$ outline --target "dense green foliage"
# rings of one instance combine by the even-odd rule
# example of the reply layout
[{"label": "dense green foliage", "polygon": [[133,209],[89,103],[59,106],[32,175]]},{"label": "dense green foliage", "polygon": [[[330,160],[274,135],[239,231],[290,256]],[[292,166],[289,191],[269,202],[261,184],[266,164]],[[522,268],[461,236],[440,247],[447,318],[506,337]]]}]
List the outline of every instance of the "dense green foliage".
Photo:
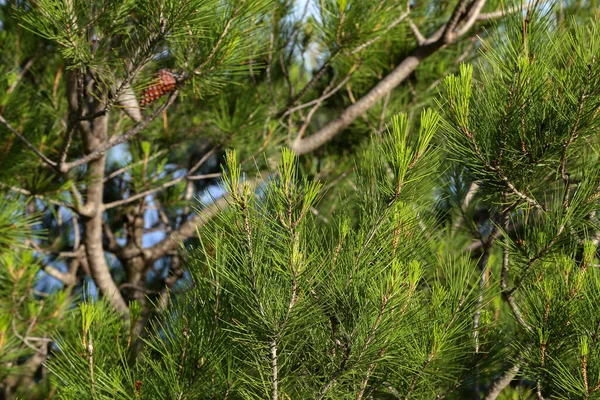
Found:
[{"label": "dense green foliage", "polygon": [[[431,1],[153,0],[136,1],[12,0],[0,4],[0,398],[60,399],[343,398],[598,398],[600,394],[600,273],[597,252],[600,236],[597,213],[599,194],[600,29],[595,1],[515,3],[478,0]],[[157,102],[142,102],[161,94]]]}]

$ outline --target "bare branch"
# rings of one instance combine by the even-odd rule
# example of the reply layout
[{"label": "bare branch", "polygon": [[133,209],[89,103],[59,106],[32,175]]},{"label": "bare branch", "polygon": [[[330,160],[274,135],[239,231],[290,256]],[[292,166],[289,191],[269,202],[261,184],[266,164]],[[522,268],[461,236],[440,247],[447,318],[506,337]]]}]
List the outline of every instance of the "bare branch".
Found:
[{"label": "bare branch", "polygon": [[478,17],[486,2],[486,0],[476,0],[469,9],[468,14],[468,19],[464,23],[461,28],[456,31],[455,35],[459,37],[464,35],[470,30],[477,20]]},{"label": "bare branch", "polygon": [[60,166],[65,163],[67,157],[68,151],[71,145],[76,123],[70,123],[67,127],[66,138],[63,147],[60,152],[58,164],[59,165],[59,169],[60,171]]},{"label": "bare branch", "polygon": [[60,281],[67,286],[72,286],[74,283],[74,277],[67,273],[64,273],[60,271],[54,267],[49,265],[45,265],[43,269],[45,273],[46,273],[52,277]]},{"label": "bare branch", "polygon": [[280,112],[276,115],[281,115],[281,118],[298,109],[293,108],[304,96],[325,73],[330,64],[334,60],[338,53],[337,51],[334,51],[328,59],[313,76],[309,82],[302,88],[296,96],[288,105],[288,109]]},{"label": "bare branch", "polygon": [[78,213],[83,216],[91,216],[91,210],[89,206],[85,204],[82,196],[80,192],[73,182],[70,184],[69,190],[71,194],[73,200],[75,204],[73,209]]},{"label": "bare branch", "polygon": [[365,49],[370,46],[383,37],[388,31],[392,29],[398,25],[407,18],[410,13],[410,1],[407,6],[408,7],[407,11],[402,14],[395,20],[386,27],[380,34],[364,43],[358,46],[351,51],[350,50],[350,54],[353,55]]},{"label": "bare branch", "polygon": [[383,131],[385,124],[385,119],[387,111],[387,110],[391,96],[391,90],[385,97],[384,102],[382,107],[382,111],[380,116],[380,120],[377,132],[379,132]]},{"label": "bare branch", "polygon": [[444,28],[443,35],[445,42],[449,43],[453,41],[456,36],[454,32],[464,14],[467,12],[467,7],[470,0],[460,0],[456,6],[453,11],[452,15],[450,19]]},{"label": "bare branch", "polygon": [[325,89],[320,97],[303,104],[297,106],[289,109],[282,115],[282,118],[296,111],[315,105],[319,104],[336,93],[346,84],[358,67],[356,63],[349,71],[342,81],[331,91],[331,85],[326,88]]},{"label": "bare branch", "polygon": [[354,121],[358,117],[363,114],[407,78],[420,64],[423,60],[446,46],[455,42],[470,29],[486,0],[476,0],[472,5],[467,19],[460,32],[452,32],[467,11],[467,0],[462,0],[457,6],[450,22],[439,29],[428,39],[423,40],[415,50],[410,54],[389,74],[376,85],[363,97],[343,111],[340,116],[323,127],[317,132],[309,137],[297,139],[292,145],[292,149],[299,155],[305,154],[314,150],[329,141]]},{"label": "bare branch", "polygon": [[102,224],[103,227],[103,231],[108,241],[108,246],[107,250],[111,252],[111,253],[115,253],[119,252],[122,248],[119,244],[116,237],[114,233],[108,224],[104,220]]},{"label": "bare branch", "polygon": [[80,233],[79,220],[76,214],[72,214],[73,235],[74,236],[73,243],[73,249],[75,253],[79,248],[80,244]]},{"label": "bare branch", "polygon": [[517,6],[511,7],[505,10],[499,10],[491,12],[486,13],[482,13],[477,16],[477,20],[482,21],[486,21],[500,18],[504,17],[513,13],[527,10],[532,7],[536,4],[541,4],[538,2],[533,1],[528,3],[521,6]]},{"label": "bare branch", "polygon": [[[6,95],[9,95],[13,92],[24,76],[26,74],[33,64],[36,58],[38,53],[37,54],[27,61],[27,62],[22,68],[16,77],[13,83],[10,85],[6,91]],[[0,112],[2,112],[2,110],[0,107]]]},{"label": "bare branch", "polygon": [[313,108],[309,112],[306,117],[304,122],[298,131],[297,140],[302,138],[312,119],[315,113],[321,106],[324,100],[325,100],[337,92],[346,84],[357,68],[357,64],[354,64],[350,69],[345,78],[338,84],[336,88],[332,90],[333,85],[336,81],[334,80],[324,89],[322,94],[319,98],[300,106],[299,106],[294,109],[300,109],[305,107],[309,104],[314,104]]},{"label": "bare branch", "polygon": [[130,169],[149,161],[153,160],[167,153],[169,151],[164,149],[157,152],[145,159],[140,160],[136,162],[129,164],[121,168],[116,170],[109,174],[104,178],[104,182],[106,182],[125,172]]},{"label": "bare branch", "polygon": [[410,18],[408,20],[409,26],[411,29],[416,38],[419,45],[422,45],[425,41],[426,39],[422,34],[418,28]]},{"label": "bare branch", "polygon": [[[164,183],[154,188],[138,193],[127,198],[108,203],[103,206],[104,210],[110,209],[119,206],[130,203],[137,200],[145,197],[156,192],[161,191],[167,188],[175,185],[184,180],[188,179],[190,175],[194,172],[202,165],[203,165],[214,152],[215,147],[208,152],[191,168],[187,174]],[[201,178],[196,177],[197,180]]]},{"label": "bare branch", "polygon": [[[145,250],[148,255],[147,260],[150,264],[162,257],[177,246],[179,242],[193,236],[197,233],[197,229],[207,223],[225,207],[229,204],[230,199],[230,195],[226,195],[213,202],[183,224],[176,230],[171,232],[165,239],[153,246]],[[270,176],[268,173],[263,173],[261,177],[249,180],[250,187],[254,189]]]},{"label": "bare branch", "polygon": [[124,199],[119,200],[109,203],[104,204],[103,208],[106,210],[136,201],[137,200],[145,197],[156,192],[161,191],[169,187],[173,186],[186,179],[186,176],[182,176],[165,183],[153,188],[133,195]]},{"label": "bare branch", "polygon": [[519,361],[509,369],[497,380],[493,384],[484,400],[495,400],[500,394],[512,381],[516,376],[520,370],[520,366]]},{"label": "bare branch", "polygon": [[197,180],[201,180],[213,178],[217,178],[222,176],[222,173],[211,173],[209,174],[197,175],[187,176],[186,179],[192,181]]},{"label": "bare branch", "polygon": [[72,169],[85,164],[100,157],[108,150],[120,144],[125,142],[136,135],[148,126],[148,124],[154,120],[158,116],[171,105],[173,104],[179,92],[176,90],[171,93],[167,101],[157,109],[155,111],[152,115],[146,118],[141,122],[130,129],[122,135],[115,138],[112,138],[87,155],[77,160],[61,165],[61,172],[65,173]]},{"label": "bare branch", "polygon": [[340,116],[326,125],[317,132],[309,137],[297,140],[293,143],[292,148],[297,155],[302,155],[312,151],[329,141],[341,131],[352,123],[357,117],[361,115],[369,109],[379,100],[396,87],[410,75],[424,59],[443,46],[440,42],[431,45],[427,45],[419,47],[406,58],[387,76],[382,80],[362,98],[344,110]]},{"label": "bare branch", "polygon": [[278,375],[279,368],[278,366],[277,343],[278,338],[276,336],[272,341],[270,345],[270,351],[272,371],[272,379],[273,385],[271,394],[272,400],[279,400],[278,389],[278,382],[279,384]]},{"label": "bare branch", "polygon": [[216,150],[217,149],[213,147],[213,148],[203,155],[199,161],[192,167],[189,170],[186,176],[186,177],[192,174],[199,168],[213,155]]}]

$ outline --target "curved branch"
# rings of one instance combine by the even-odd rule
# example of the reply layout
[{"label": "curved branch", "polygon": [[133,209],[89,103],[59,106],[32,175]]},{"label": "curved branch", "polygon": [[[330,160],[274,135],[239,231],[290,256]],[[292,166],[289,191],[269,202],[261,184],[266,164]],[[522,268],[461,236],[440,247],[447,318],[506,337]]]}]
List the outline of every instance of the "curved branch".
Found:
[{"label": "curved branch", "polygon": [[[343,111],[338,118],[330,122],[314,134],[305,138],[297,138],[291,147],[297,155],[305,154],[314,150],[326,143],[348,126],[358,117],[363,114],[406,79],[425,59],[439,50],[456,41],[471,28],[484,5],[487,0],[476,0],[467,13],[466,1],[461,1],[455,9],[450,22],[436,31],[431,38],[425,40],[398,65],[395,69],[376,85],[363,97]],[[454,28],[466,17],[460,32],[454,32]]]},{"label": "curved branch", "polygon": [[497,380],[493,384],[489,392],[483,400],[495,400],[505,388],[509,385],[519,372],[521,364],[517,363],[508,370]]},{"label": "curved branch", "polygon": [[445,45],[441,40],[434,43],[420,46],[406,58],[387,76],[382,80],[362,98],[344,110],[340,116],[326,125],[314,134],[303,139],[297,140],[293,143],[292,148],[297,155],[302,155],[311,152],[326,143],[348,126],[358,117],[368,110],[378,101],[395,88],[409,76],[420,64],[425,59]]},{"label": "curved branch", "polygon": [[[146,258],[149,263],[156,261],[172,250],[176,248],[180,242],[197,234],[197,229],[205,225],[225,207],[229,204],[230,199],[230,195],[224,195],[199,212],[193,217],[181,225],[178,229],[173,231],[164,239],[155,245],[149,248],[144,250],[147,254]],[[266,180],[269,174],[263,172],[263,175],[257,178],[248,181],[253,190]]]}]

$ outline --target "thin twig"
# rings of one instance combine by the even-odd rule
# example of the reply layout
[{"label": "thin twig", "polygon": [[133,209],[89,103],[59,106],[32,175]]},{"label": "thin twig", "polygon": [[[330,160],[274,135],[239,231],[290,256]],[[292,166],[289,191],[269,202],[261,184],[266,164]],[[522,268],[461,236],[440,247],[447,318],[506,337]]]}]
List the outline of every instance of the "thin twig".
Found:
[{"label": "thin twig", "polygon": [[218,172],[220,173],[214,173],[199,175],[187,176],[186,179],[191,181],[198,180],[202,180],[206,179],[217,178],[222,177],[222,173]]},{"label": "thin twig", "polygon": [[509,215],[507,211],[504,211],[502,217],[502,226],[505,233],[503,248],[503,258],[500,281],[503,295],[510,307],[514,315],[516,320],[524,329],[528,330],[532,329],[524,319],[512,295],[512,292],[507,290],[507,276],[509,270],[510,240],[507,233],[509,225]]},{"label": "thin twig", "polygon": [[152,121],[171,105],[173,104],[179,92],[180,91],[176,90],[171,93],[167,101],[156,110],[153,114],[146,118],[123,134],[117,137],[112,139],[101,145],[94,151],[74,161],[67,163],[61,165],[61,172],[65,173],[72,169],[85,164],[100,157],[110,149],[120,144],[125,142],[136,135],[148,126],[148,124]]},{"label": "thin twig", "polygon": [[77,211],[73,205],[57,200],[51,199],[46,196],[42,195],[34,194],[30,191],[25,189],[13,186],[10,186],[1,182],[0,183],[0,188],[4,188],[9,190],[9,191],[27,196],[30,196],[40,200],[47,201],[52,204],[59,206],[64,207],[72,211],[77,212]]},{"label": "thin twig", "polygon": [[407,7],[408,9],[395,20],[386,27],[380,34],[364,43],[358,46],[351,51],[350,50],[350,54],[353,55],[365,49],[370,46],[383,37],[388,31],[392,29],[398,25],[407,18],[410,13],[410,2],[408,2]]},{"label": "thin twig", "polygon": [[529,3],[518,6],[511,7],[505,10],[499,10],[486,13],[481,13],[477,18],[478,21],[486,21],[501,18],[516,12],[523,11],[527,10],[537,4],[548,3],[546,2],[541,3],[534,1],[529,2]]},{"label": "thin twig", "polygon": [[[229,32],[230,28],[239,10],[239,6],[236,6],[233,11],[231,16],[225,26],[223,31],[208,56],[202,64],[201,64],[194,70],[194,74],[199,75],[202,71],[205,66],[213,59],[220,47],[223,41]],[[241,1],[242,4],[245,1]]]},{"label": "thin twig", "polygon": [[333,90],[329,90],[325,89],[320,97],[303,104],[297,106],[289,109],[282,115],[282,118],[287,115],[299,110],[321,103],[325,100],[332,96],[336,93],[346,84],[358,67],[358,64],[354,64],[354,65],[349,71],[344,78]]},{"label": "thin twig", "polygon": [[304,96],[324,74],[331,63],[334,60],[338,53],[339,52],[335,51],[331,55],[327,61],[325,61],[318,71],[314,74],[310,81],[303,87],[292,101],[288,105],[287,110],[282,111],[276,114],[282,118],[291,112],[293,112],[289,110],[300,101]]},{"label": "thin twig", "polygon": [[16,136],[28,147],[49,167],[54,168],[58,165],[47,157],[30,142],[17,130],[9,123],[4,118],[1,114],[0,116],[0,122],[10,131]]},{"label": "thin twig", "polygon": [[[184,180],[189,179],[190,174],[196,171],[200,166],[204,164],[209,157],[214,153],[215,149],[214,148],[208,152],[189,170],[188,174],[182,176],[174,179],[168,182],[162,184],[158,186],[136,194],[124,199],[119,200],[109,203],[103,205],[104,210],[110,209],[115,207],[130,203],[137,200],[145,197],[156,192],[161,191],[167,188],[175,185]],[[202,179],[202,176],[197,176],[196,179]]]},{"label": "thin twig", "polygon": [[479,333],[480,317],[483,301],[483,294],[486,283],[488,263],[492,247],[495,240],[495,232],[498,228],[494,225],[493,229],[487,240],[485,241],[483,254],[478,264],[480,276],[479,285],[479,295],[477,301],[477,309],[473,318],[473,334],[475,345],[474,353],[475,361],[474,396],[479,400],[479,372],[478,359],[480,352],[480,342]]}]

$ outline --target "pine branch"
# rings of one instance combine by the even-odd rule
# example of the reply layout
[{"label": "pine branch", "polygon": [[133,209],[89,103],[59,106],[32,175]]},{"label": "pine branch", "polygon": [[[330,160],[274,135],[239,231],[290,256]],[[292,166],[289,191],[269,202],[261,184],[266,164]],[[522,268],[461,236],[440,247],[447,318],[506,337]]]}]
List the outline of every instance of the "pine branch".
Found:
[{"label": "pine branch", "polygon": [[[459,39],[460,35],[454,34],[443,36],[444,32],[449,31],[448,24],[440,28],[431,38],[424,41],[410,54],[389,74],[376,85],[365,95],[355,103],[347,108],[334,120],[309,137],[296,139],[292,146],[295,153],[301,155],[311,152],[329,141],[352,123],[358,117],[364,113],[401,83],[427,58],[436,52]],[[477,15],[480,10],[479,4],[484,5],[485,0],[478,0],[472,14],[463,27],[465,33],[475,23],[472,17]],[[455,15],[462,16],[461,8],[466,6],[466,1],[461,1],[455,10]],[[454,16],[451,22],[457,17]]]},{"label": "pine branch", "polygon": [[30,142],[22,134],[6,121],[2,115],[0,115],[0,122],[10,131],[16,136],[28,147],[34,152],[47,167],[54,169],[57,165],[54,161],[51,160],[47,157]]},{"label": "pine branch", "polygon": [[498,167],[494,169],[498,174],[499,176],[506,185],[511,191],[514,194],[521,199],[525,201],[536,208],[540,210],[545,211],[545,207],[539,203],[533,198],[528,196],[522,192],[518,190],[512,182],[508,178]]},{"label": "pine branch", "polygon": [[[194,74],[198,75],[202,73],[205,66],[213,59],[220,47],[223,41],[229,32],[231,28],[233,22],[237,15],[239,11],[239,6],[236,6],[233,11],[226,24],[219,38],[211,50],[208,56],[203,63],[198,66],[194,71]],[[247,0],[241,0],[240,3],[243,3]]]},{"label": "pine branch", "polygon": [[525,321],[512,295],[512,292],[507,289],[507,277],[509,269],[510,242],[507,233],[509,226],[509,216],[508,211],[504,210],[502,217],[502,224],[505,234],[503,246],[503,258],[500,281],[503,296],[509,305],[517,322],[526,330],[530,330],[532,329]]},{"label": "pine branch", "polygon": [[[519,190],[510,180],[499,167],[491,165],[485,157],[475,139],[474,133],[470,131],[468,127],[461,125],[461,129],[465,135],[470,141],[476,155],[488,170],[498,175],[498,176],[511,191],[516,196],[525,201],[539,210],[546,211],[545,207],[538,202],[533,198],[528,196]],[[452,114],[456,116],[453,109],[451,108]]]},{"label": "pine branch", "polygon": [[297,138],[300,139],[302,138],[315,113],[326,99],[332,96],[340,90],[348,81],[352,76],[358,68],[358,64],[354,64],[346,75],[338,85],[332,90],[333,85],[335,82],[334,80],[325,88],[321,96],[318,98],[302,105],[293,108],[287,111],[291,112],[289,113],[296,111],[314,104],[313,108],[309,112],[304,122],[300,128],[298,132]]},{"label": "pine branch", "polygon": [[333,386],[336,382],[340,375],[345,371],[347,363],[350,357],[350,347],[347,343],[343,344],[336,338],[336,344],[340,347],[344,349],[344,355],[340,364],[336,370],[332,373],[328,382],[319,393],[316,399],[319,400],[323,399],[327,393]]}]

